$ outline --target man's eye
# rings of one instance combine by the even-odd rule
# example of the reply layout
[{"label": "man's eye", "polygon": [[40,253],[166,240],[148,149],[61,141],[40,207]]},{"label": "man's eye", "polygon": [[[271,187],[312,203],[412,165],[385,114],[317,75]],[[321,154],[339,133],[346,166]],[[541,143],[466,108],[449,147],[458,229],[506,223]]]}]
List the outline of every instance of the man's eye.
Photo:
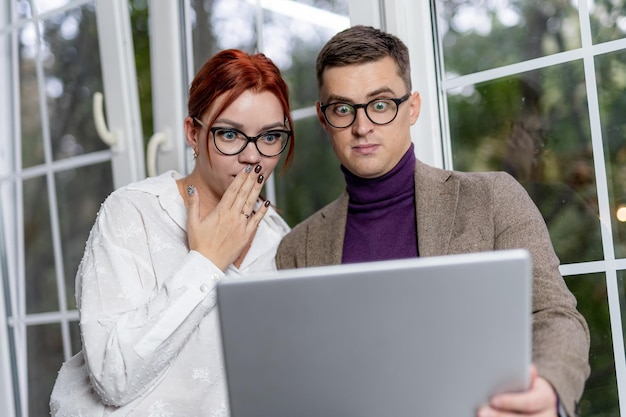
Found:
[{"label": "man's eye", "polygon": [[376,101],[371,104],[371,108],[375,111],[377,112],[381,112],[387,110],[389,106],[389,103],[386,101]]},{"label": "man's eye", "polygon": [[335,112],[340,115],[346,115],[351,114],[353,113],[353,109],[352,106],[346,105],[339,105],[335,106]]}]

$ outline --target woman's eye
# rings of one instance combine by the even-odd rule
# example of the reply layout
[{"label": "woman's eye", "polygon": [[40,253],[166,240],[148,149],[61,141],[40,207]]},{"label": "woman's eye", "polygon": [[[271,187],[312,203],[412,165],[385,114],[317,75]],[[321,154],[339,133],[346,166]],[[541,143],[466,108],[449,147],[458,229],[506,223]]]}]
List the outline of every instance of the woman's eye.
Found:
[{"label": "woman's eye", "polygon": [[268,143],[272,143],[277,141],[278,139],[279,141],[280,134],[275,132],[267,132],[269,133],[264,134],[262,138],[264,142]]},{"label": "woman's eye", "polygon": [[235,140],[237,137],[238,136],[236,132],[232,131],[224,130],[222,130],[217,132],[220,137],[225,140]]}]

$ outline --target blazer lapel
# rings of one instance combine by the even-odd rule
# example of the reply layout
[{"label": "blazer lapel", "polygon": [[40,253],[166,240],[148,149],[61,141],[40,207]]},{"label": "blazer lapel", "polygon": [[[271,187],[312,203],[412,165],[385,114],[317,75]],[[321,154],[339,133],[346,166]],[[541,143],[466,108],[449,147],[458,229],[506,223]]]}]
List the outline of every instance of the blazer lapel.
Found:
[{"label": "blazer lapel", "polygon": [[457,208],[459,189],[459,180],[452,176],[450,171],[433,168],[417,161],[415,172],[416,208],[418,248],[420,256],[432,256],[443,255],[448,253]]},{"label": "blazer lapel", "polygon": [[314,222],[308,225],[307,235],[306,256],[306,262],[308,266],[336,265],[341,264],[349,198],[347,191],[344,191],[342,195],[336,200],[323,209],[319,218]]}]

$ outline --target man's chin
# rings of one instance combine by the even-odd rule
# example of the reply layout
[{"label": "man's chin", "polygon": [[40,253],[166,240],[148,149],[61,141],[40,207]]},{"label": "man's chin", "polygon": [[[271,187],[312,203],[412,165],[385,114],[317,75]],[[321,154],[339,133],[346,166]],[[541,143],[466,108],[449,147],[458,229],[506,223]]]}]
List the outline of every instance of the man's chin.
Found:
[{"label": "man's chin", "polygon": [[378,167],[368,166],[357,166],[353,167],[347,167],[348,170],[353,174],[361,178],[368,179],[372,179],[377,178],[385,174],[383,170]]}]

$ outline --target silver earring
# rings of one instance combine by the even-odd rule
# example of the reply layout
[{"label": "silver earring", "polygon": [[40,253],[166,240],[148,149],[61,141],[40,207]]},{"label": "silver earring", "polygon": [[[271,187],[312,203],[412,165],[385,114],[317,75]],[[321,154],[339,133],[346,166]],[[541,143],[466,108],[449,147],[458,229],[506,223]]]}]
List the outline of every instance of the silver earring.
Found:
[{"label": "silver earring", "polygon": [[195,159],[199,156],[199,154],[196,149],[194,149],[193,156],[194,160]]}]

